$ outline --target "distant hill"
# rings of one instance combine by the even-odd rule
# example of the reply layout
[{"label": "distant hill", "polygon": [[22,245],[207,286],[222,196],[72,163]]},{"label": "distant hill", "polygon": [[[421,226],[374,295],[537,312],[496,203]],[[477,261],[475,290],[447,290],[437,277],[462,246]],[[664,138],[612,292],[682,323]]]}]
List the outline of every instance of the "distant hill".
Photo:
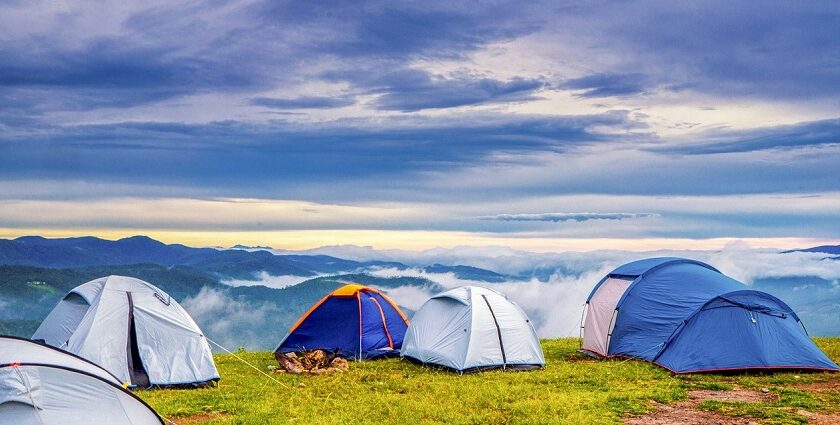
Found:
[{"label": "distant hill", "polygon": [[488,270],[470,266],[457,265],[455,266],[448,266],[440,264],[436,264],[425,267],[423,270],[428,273],[452,273],[462,279],[496,283],[511,280],[511,277]]},{"label": "distant hill", "polygon": [[267,246],[250,246],[239,244],[237,244],[233,246],[232,245],[231,249],[250,250],[273,250],[273,247]]},{"label": "distant hill", "polygon": [[786,251],[783,253],[800,252],[805,252],[822,253],[836,255],[840,255],[840,245],[823,245],[825,246],[820,246],[808,248],[800,249]]},{"label": "distant hill", "polygon": [[[50,239],[38,236],[25,236],[12,240],[0,239],[0,264],[53,268],[72,268],[142,264],[156,264],[166,266],[185,266],[224,277],[245,280],[256,280],[256,273],[263,272],[276,276],[291,275],[301,277],[358,272],[374,268],[391,268],[401,270],[410,269],[405,264],[385,261],[353,261],[325,255],[277,255],[265,250],[255,250],[196,248],[178,244],[166,244],[145,236],[134,236],[114,241],[91,237],[62,238]],[[425,269],[431,273],[454,273],[458,278],[488,282],[500,282],[511,278],[492,271],[468,266],[436,264]]]},{"label": "distant hill", "polygon": [[221,250],[210,248],[195,248],[177,244],[165,244],[145,236],[135,236],[114,241],[91,237],[49,239],[38,236],[26,236],[11,240],[0,240],[0,264],[19,265],[54,268],[72,268],[109,265],[123,265],[147,263],[169,266],[186,266],[232,278],[245,279],[253,278],[255,273],[263,271],[273,275],[313,276],[322,274],[346,272],[374,266],[405,268],[403,264],[386,262],[359,262],[323,255],[275,255],[267,251]]}]

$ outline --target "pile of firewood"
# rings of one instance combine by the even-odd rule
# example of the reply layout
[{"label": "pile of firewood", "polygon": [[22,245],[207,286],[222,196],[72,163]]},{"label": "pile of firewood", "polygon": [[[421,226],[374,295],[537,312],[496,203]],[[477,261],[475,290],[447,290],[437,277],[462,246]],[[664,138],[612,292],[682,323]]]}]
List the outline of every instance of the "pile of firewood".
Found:
[{"label": "pile of firewood", "polygon": [[280,365],[276,372],[298,374],[322,374],[340,371],[345,371],[349,369],[349,364],[346,359],[337,356],[337,355],[328,353],[322,350],[314,350],[297,353],[275,353],[275,356]]}]

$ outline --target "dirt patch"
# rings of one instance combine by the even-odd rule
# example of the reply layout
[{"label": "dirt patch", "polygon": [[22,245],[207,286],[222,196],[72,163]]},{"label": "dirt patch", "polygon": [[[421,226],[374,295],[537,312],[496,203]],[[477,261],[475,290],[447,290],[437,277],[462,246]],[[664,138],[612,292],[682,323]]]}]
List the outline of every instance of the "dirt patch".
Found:
[{"label": "dirt patch", "polygon": [[[803,410],[797,410],[796,414],[807,418],[809,424],[816,425],[833,425],[840,424],[840,412],[814,412]],[[806,383],[793,386],[795,389],[818,393],[831,391],[834,392],[840,392],[840,376],[833,376],[825,381]]]},{"label": "dirt patch", "polygon": [[742,425],[757,425],[757,422],[750,418],[734,417],[724,415],[719,413],[702,410],[695,408],[699,401],[684,401],[672,404],[666,404],[654,403],[656,410],[644,415],[632,416],[625,421],[625,424],[632,425]]},{"label": "dirt patch", "polygon": [[178,425],[183,425],[198,424],[206,422],[212,420],[222,418],[229,416],[227,413],[217,412],[213,412],[209,413],[202,413],[188,416],[173,418],[173,421]]},{"label": "dirt patch", "polygon": [[689,391],[689,400],[671,404],[653,403],[656,409],[648,414],[633,416],[624,421],[629,425],[703,425],[707,424],[716,425],[748,425],[759,424],[755,419],[747,417],[735,417],[700,409],[696,407],[701,403],[709,400],[725,402],[744,402],[748,403],[767,402],[775,400],[776,396],[768,392],[739,389],[727,391],[699,390]]},{"label": "dirt patch", "polygon": [[689,398],[695,405],[708,400],[726,402],[744,402],[748,403],[767,402],[771,402],[777,399],[777,396],[771,393],[759,391],[739,389],[734,389],[727,391],[699,390],[693,390],[689,392]]},{"label": "dirt patch", "polygon": [[813,412],[802,410],[797,410],[795,413],[808,419],[808,425],[835,425],[840,423],[840,413],[831,413]]},{"label": "dirt patch", "polygon": [[798,384],[794,386],[794,388],[802,390],[819,392],[822,391],[840,391],[840,378],[835,379],[831,379],[827,381],[806,383],[807,384]]}]

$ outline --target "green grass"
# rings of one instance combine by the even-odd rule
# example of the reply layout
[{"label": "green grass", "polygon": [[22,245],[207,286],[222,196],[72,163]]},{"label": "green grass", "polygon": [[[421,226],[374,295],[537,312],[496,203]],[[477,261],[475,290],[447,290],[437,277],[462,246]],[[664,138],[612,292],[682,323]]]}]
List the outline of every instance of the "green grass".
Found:
[{"label": "green grass", "polygon": [[[420,366],[396,359],[352,363],[348,372],[319,376],[274,375],[283,385],[273,382],[229,355],[217,355],[216,360],[222,379],[217,388],[193,390],[158,390],[137,392],[161,414],[176,421],[198,414],[210,414],[202,424],[253,424],[298,423],[336,424],[355,423],[620,423],[622,417],[652,410],[652,402],[669,403],[685,399],[690,389],[728,390],[734,388],[770,388],[779,398],[769,403],[704,402],[698,407],[732,415],[748,415],[768,423],[804,423],[795,410],[832,411],[839,408],[840,396],[831,390],[817,395],[790,388],[793,384],[827,380],[831,373],[801,374],[788,373],[737,375],[699,375],[677,376],[648,363],[622,360],[598,361],[576,353],[580,341],[574,338],[542,341],[547,363],[545,370],[525,372],[490,372],[462,375]],[[238,354],[263,370],[276,363],[272,355],[266,352]],[[836,362],[840,357],[840,338],[821,338],[816,341]]]}]

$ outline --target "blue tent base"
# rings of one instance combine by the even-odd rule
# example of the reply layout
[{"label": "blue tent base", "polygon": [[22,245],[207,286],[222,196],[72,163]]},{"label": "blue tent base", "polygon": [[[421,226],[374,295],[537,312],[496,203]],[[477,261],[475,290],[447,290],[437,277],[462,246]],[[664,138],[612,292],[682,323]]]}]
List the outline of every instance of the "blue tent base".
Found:
[{"label": "blue tent base", "polygon": [[694,370],[686,371],[673,371],[664,366],[653,363],[670,371],[675,374],[693,374],[697,373],[708,374],[734,375],[747,374],[760,374],[763,372],[767,373],[788,372],[814,373],[831,372],[838,372],[837,369],[811,367],[803,366],[760,366],[750,367],[752,366],[723,369]]},{"label": "blue tent base", "polygon": [[630,356],[618,355],[602,356],[596,353],[580,349],[577,352],[599,360],[627,361],[632,360],[643,362],[662,368],[676,375],[693,374],[708,374],[737,375],[770,373],[785,372],[819,373],[828,372],[840,372],[838,369],[803,366],[750,366],[729,368],[713,369],[704,369],[681,371],[672,370],[668,367],[658,363],[640,358],[635,358]]}]

